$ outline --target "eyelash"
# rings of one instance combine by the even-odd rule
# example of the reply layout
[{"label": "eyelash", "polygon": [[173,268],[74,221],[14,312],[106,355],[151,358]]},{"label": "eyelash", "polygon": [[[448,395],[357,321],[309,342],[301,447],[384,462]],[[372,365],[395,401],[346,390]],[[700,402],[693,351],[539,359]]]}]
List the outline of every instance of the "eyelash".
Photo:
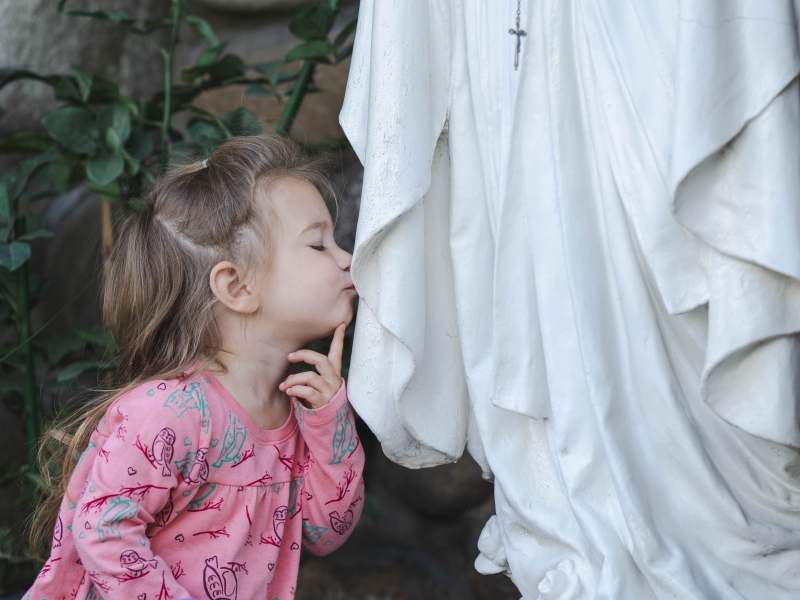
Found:
[{"label": "eyelash", "polygon": [[322,251],[326,250],[326,247],[322,245],[318,245],[320,246],[310,246],[314,249],[318,251]]}]

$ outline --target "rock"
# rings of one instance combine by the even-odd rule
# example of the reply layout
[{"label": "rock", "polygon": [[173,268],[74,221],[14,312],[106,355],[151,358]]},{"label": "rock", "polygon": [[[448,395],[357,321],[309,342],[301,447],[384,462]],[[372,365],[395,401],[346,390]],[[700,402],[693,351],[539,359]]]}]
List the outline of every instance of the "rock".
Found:
[{"label": "rock", "polygon": [[[118,83],[124,93],[137,97],[148,96],[162,87],[161,66],[163,62],[159,53],[141,37],[124,33],[121,28],[110,22],[58,13],[53,0],[0,0],[0,66],[27,69],[41,74],[69,73],[72,66],[79,66],[93,73],[104,76]],[[18,130],[40,127],[38,122],[43,115],[57,106],[52,90],[46,84],[30,81],[18,81],[0,91],[0,106],[7,110],[7,114],[0,122],[0,138]],[[161,0],[81,0],[80,8],[110,12],[125,11],[131,16],[155,18],[165,16],[170,3]],[[78,2],[67,3],[67,8]]]},{"label": "rock", "polygon": [[465,452],[457,463],[424,469],[410,469],[396,464],[385,457],[381,450],[377,448],[374,459],[376,475],[392,493],[420,513],[432,517],[452,517],[480,504],[492,495],[494,486],[482,479],[480,466]]},{"label": "rock", "polygon": [[301,566],[295,600],[457,600],[451,592],[451,580],[436,570],[436,563],[429,557],[392,547],[371,547],[362,544],[358,553],[335,553],[327,557],[319,559],[308,557]]},{"label": "rock", "polygon": [[314,0],[194,0],[198,3],[222,12],[239,13],[260,13],[274,11],[280,11],[301,8],[313,4]]}]

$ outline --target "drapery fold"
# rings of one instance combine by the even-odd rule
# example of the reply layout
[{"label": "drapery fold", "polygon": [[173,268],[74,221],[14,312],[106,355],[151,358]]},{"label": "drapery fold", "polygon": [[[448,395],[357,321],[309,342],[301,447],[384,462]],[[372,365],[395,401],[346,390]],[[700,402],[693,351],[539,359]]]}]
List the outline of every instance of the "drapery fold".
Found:
[{"label": "drapery fold", "polygon": [[[434,152],[446,119],[449,99],[451,38],[448,3],[405,1],[362,3],[348,87],[340,121],[365,168],[363,196],[380,200],[361,207],[352,272],[359,282],[360,306],[352,361],[356,375],[350,382],[355,394],[364,399],[359,412],[383,442],[388,455],[406,466],[420,467],[455,461],[464,450],[470,415],[457,329],[447,231],[449,162],[446,152]],[[422,39],[406,35],[411,30]]]}]

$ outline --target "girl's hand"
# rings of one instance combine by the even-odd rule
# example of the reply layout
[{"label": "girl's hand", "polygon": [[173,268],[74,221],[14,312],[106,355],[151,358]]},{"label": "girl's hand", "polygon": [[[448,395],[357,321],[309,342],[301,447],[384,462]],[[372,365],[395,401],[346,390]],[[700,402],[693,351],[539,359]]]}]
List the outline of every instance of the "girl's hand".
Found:
[{"label": "girl's hand", "polygon": [[301,350],[288,354],[288,360],[293,363],[305,362],[314,366],[318,372],[309,371],[291,375],[279,385],[279,389],[288,395],[296,397],[301,400],[303,404],[312,409],[317,409],[327,404],[340,388],[342,383],[341,372],[342,355],[345,327],[344,322],[336,328],[328,356],[306,349]]}]

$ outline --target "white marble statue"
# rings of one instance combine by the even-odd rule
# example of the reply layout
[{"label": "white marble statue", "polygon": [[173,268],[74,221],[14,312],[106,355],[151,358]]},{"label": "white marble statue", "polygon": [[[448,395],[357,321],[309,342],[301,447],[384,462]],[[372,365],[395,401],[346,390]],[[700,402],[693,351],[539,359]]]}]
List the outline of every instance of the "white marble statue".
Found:
[{"label": "white marble statue", "polygon": [[800,141],[798,0],[520,0],[503,0],[361,0],[356,43],[341,123],[366,169],[352,273],[361,296],[350,380],[352,402],[392,459],[413,469],[457,460],[466,447],[495,482],[497,515],[483,529],[476,566],[482,573],[508,572],[526,600],[800,599]]}]

